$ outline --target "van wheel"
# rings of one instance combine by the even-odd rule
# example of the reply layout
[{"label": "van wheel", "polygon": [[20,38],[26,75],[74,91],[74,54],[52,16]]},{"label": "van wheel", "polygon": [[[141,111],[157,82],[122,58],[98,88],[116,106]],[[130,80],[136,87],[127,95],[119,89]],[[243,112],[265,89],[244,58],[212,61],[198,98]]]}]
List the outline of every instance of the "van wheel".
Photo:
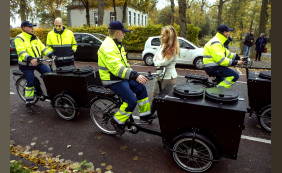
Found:
[{"label": "van wheel", "polygon": [[199,57],[195,58],[194,63],[193,61],[194,66],[198,69],[203,69],[203,57]]},{"label": "van wheel", "polygon": [[153,59],[154,55],[152,54],[146,54],[144,57],[144,61],[147,66],[151,66],[155,63],[153,63]]}]

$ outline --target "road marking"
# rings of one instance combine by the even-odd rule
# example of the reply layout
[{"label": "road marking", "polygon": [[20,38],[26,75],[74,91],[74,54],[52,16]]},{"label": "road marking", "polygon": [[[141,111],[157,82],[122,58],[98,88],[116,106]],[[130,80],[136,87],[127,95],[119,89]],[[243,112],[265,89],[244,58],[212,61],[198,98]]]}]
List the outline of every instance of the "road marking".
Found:
[{"label": "road marking", "polygon": [[10,91],[10,94],[13,95],[16,93]]},{"label": "road marking", "polygon": [[264,143],[271,144],[271,140],[270,140],[259,138],[249,136],[241,135],[241,139],[244,139],[253,141],[260,142]]}]

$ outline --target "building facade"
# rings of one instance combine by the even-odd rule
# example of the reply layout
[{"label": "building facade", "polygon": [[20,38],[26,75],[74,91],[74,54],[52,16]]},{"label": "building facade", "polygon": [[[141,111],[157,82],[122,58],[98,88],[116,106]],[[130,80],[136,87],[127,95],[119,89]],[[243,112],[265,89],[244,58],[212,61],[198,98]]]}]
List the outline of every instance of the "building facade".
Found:
[{"label": "building facade", "polygon": [[[142,12],[130,7],[127,7],[126,12],[127,20],[126,25],[131,26],[147,26],[148,22],[148,14]],[[78,6],[76,7],[68,8],[68,14],[69,26],[74,27],[79,27],[87,24],[86,19],[86,12],[85,8],[82,8]],[[112,8],[106,8],[104,11],[103,25],[108,25],[112,20],[113,22],[115,17],[114,14],[114,9]],[[97,26],[98,22],[98,9],[96,8],[90,8],[89,12],[90,18],[90,25],[93,26]],[[117,8],[116,6],[117,19],[118,21],[122,21],[123,13],[123,7],[119,6]]]}]

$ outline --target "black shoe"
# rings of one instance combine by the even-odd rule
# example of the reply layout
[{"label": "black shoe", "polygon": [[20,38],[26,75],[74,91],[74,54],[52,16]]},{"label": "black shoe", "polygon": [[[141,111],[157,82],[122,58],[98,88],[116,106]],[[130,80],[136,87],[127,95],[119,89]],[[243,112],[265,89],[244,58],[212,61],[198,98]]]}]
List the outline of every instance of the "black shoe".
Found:
[{"label": "black shoe", "polygon": [[118,124],[113,118],[110,120],[112,125],[115,129],[117,133],[117,135],[121,136],[125,131],[125,125]]},{"label": "black shoe", "polygon": [[144,116],[140,116],[140,120],[147,122],[150,122],[156,118],[157,118],[156,114],[149,114],[151,115]]},{"label": "black shoe", "polygon": [[32,103],[31,101],[26,101],[26,107],[31,107]]}]

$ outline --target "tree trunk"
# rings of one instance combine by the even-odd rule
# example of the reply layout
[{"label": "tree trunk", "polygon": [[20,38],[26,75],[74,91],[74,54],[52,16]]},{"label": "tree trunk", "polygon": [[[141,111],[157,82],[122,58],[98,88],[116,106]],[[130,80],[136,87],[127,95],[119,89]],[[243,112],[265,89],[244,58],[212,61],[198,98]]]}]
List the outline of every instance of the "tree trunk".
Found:
[{"label": "tree trunk", "polygon": [[98,3],[98,25],[103,25],[104,11],[105,4],[104,0],[99,0]]},{"label": "tree trunk", "polygon": [[90,26],[90,22],[89,7],[89,0],[80,0],[85,8],[86,12],[86,18],[87,26]]},{"label": "tree trunk", "polygon": [[259,33],[257,34],[264,33],[265,33],[266,29],[266,25],[268,16],[267,11],[269,0],[262,0],[262,2],[260,14],[260,18],[259,29]]},{"label": "tree trunk", "polygon": [[21,0],[20,3],[20,8],[19,13],[20,11],[20,17],[22,22],[27,20],[27,13],[26,15],[27,11],[26,8],[27,10],[27,5],[25,0]]},{"label": "tree trunk", "polygon": [[224,1],[222,0],[219,1],[218,10],[218,15],[217,26],[219,26],[221,24],[222,20],[222,15],[223,5]]},{"label": "tree trunk", "polygon": [[170,0],[171,4],[171,20],[170,21],[171,25],[173,25],[175,21],[174,16],[175,11],[174,8],[175,7],[174,0]]},{"label": "tree trunk", "polygon": [[116,22],[117,18],[116,13],[117,15],[116,11],[116,7],[115,0],[113,0],[113,4],[114,12],[114,19]]},{"label": "tree trunk", "polygon": [[187,34],[187,27],[186,12],[187,7],[186,2],[186,0],[180,0],[178,1],[179,5],[179,11],[180,27],[180,36],[186,38]]},{"label": "tree trunk", "polygon": [[89,8],[89,4],[86,8],[86,16],[87,26],[90,26],[90,19]]},{"label": "tree trunk", "polygon": [[123,7],[123,12],[122,23],[125,25],[127,22],[127,8],[128,0],[125,0]]}]

